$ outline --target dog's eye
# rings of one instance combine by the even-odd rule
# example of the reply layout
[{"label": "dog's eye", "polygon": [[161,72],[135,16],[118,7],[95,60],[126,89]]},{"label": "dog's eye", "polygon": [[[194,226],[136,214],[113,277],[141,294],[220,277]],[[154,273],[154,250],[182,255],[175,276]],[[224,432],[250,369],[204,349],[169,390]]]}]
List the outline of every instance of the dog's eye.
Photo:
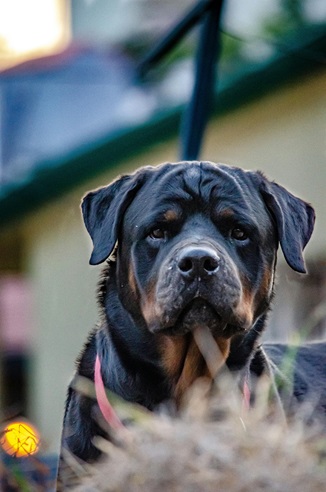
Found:
[{"label": "dog's eye", "polygon": [[150,238],[155,239],[164,239],[166,235],[164,230],[159,228],[155,229],[153,229],[149,235]]},{"label": "dog's eye", "polygon": [[231,232],[231,237],[239,241],[243,241],[247,239],[248,237],[247,233],[242,229],[240,228],[234,228]]}]

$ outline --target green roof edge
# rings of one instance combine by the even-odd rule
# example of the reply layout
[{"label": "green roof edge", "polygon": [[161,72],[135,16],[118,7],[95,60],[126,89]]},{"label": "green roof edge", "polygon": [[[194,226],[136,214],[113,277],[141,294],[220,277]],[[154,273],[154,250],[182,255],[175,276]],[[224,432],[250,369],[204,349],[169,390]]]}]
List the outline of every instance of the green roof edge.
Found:
[{"label": "green roof edge", "polygon": [[[75,151],[55,159],[41,162],[34,171],[19,181],[0,187],[0,228],[21,219],[47,202],[57,199],[72,188],[104,171],[115,167],[121,162],[177,135],[183,110],[182,106],[169,111],[164,111],[141,125],[114,133],[96,142],[80,147]],[[308,76],[315,71],[325,67],[326,34],[325,26],[320,26],[313,36],[309,33],[306,43],[301,36],[293,48],[287,53],[261,64],[249,66],[220,86],[213,108],[214,117],[221,115],[290,83],[303,76]],[[321,50],[320,58],[311,56],[313,50]]]}]

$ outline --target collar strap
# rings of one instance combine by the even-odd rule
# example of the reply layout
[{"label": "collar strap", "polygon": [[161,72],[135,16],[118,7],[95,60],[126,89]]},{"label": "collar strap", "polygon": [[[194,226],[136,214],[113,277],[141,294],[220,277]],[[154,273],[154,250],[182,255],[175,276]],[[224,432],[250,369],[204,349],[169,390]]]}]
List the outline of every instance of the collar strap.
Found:
[{"label": "collar strap", "polygon": [[103,381],[101,371],[101,363],[99,357],[97,353],[95,363],[94,378],[96,397],[98,405],[104,418],[109,425],[109,426],[117,430],[125,427],[124,426],[117,415],[109,401],[107,397],[106,390]]},{"label": "collar strap", "polygon": [[[95,389],[97,401],[102,414],[107,423],[113,428],[117,430],[118,429],[124,428],[124,426],[114,410],[108,399],[102,377],[101,372],[101,366],[100,359],[97,353],[95,363],[95,368],[94,375]],[[245,378],[243,385],[243,411],[248,412],[250,408],[250,399],[251,395],[249,385]]]}]

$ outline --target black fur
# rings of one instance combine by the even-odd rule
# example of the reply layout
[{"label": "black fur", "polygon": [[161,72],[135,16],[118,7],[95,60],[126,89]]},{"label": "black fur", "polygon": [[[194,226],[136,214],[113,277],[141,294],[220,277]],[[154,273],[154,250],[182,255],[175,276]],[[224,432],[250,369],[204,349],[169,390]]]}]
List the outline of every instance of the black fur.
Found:
[{"label": "black fur", "polygon": [[[105,269],[99,291],[102,319],[101,327],[93,331],[78,362],[77,373],[93,381],[96,352],[100,355],[104,384],[112,391],[127,401],[136,402],[152,410],[164,401],[178,399],[183,393],[182,372],[186,362],[194,360],[193,378],[207,373],[203,360],[188,359],[193,342],[192,332],[199,324],[208,327],[220,348],[230,371],[250,371],[257,376],[266,370],[266,353],[278,364],[281,349],[279,345],[260,347],[260,339],[273,294],[276,255],[279,242],[289,266],[299,272],[305,272],[302,252],[311,235],[314,222],[314,212],[310,205],[297,198],[281,187],[268,181],[261,173],[246,172],[241,169],[207,162],[183,162],[163,165],[156,168],[146,167],[129,176],[124,176],[108,186],[88,194],[83,201],[82,208],[85,224],[93,242],[90,264],[102,263],[114,253]],[[104,435],[97,419],[99,412],[97,402],[69,389],[64,423],[63,445],[84,461],[95,461],[100,454],[92,440],[96,434]],[[308,385],[315,383],[309,369],[314,370],[320,356],[323,360],[324,366],[316,368],[318,378],[325,376],[325,354],[320,346],[317,352],[312,349],[303,349],[299,353],[296,366],[309,373]],[[299,400],[307,394],[300,379],[294,386],[294,397]]]}]

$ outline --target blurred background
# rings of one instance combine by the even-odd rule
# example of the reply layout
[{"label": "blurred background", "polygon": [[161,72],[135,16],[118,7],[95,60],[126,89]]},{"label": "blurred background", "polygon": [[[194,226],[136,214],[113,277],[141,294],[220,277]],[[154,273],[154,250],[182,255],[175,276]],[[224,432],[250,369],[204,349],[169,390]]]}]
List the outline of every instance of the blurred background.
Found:
[{"label": "blurred background", "polygon": [[[180,155],[179,129],[185,105],[190,98],[194,77],[193,63],[198,41],[198,28],[193,29],[160,64],[140,75],[137,67],[149,50],[196,2],[192,0],[6,0],[0,0],[0,367],[1,422],[22,415],[33,421],[41,433],[44,453],[58,453],[66,389],[73,372],[75,360],[89,331],[99,319],[95,291],[101,267],[88,266],[91,245],[81,219],[80,200],[86,191],[109,182],[118,174],[132,171],[140,166],[178,160]],[[313,339],[325,337],[326,257],[326,3],[318,0],[225,0],[221,24],[221,50],[217,70],[216,94],[200,158],[263,171],[267,176],[313,204],[317,213],[316,231],[306,250],[308,276],[294,274],[279,254],[277,295],[267,334],[267,339],[290,340],[299,332]]]}]

